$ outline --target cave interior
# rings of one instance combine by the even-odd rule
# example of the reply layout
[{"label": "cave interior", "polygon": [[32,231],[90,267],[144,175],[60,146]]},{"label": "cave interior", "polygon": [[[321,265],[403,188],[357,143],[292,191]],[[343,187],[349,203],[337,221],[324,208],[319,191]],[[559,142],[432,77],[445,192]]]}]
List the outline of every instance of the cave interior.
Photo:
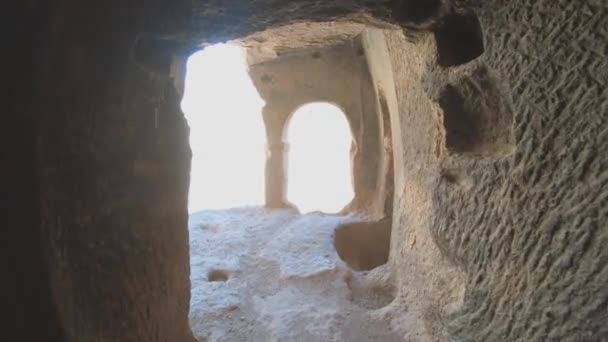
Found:
[{"label": "cave interior", "polygon": [[[172,342],[223,341],[608,341],[608,144],[608,3],[602,1],[528,0],[506,2],[498,0],[296,0],[292,1],[188,0],[110,0],[94,4],[73,0],[11,3],[5,23],[8,28],[5,56],[9,82],[2,82],[8,105],[3,137],[3,186],[8,196],[1,252],[6,271],[2,283],[3,322],[0,341],[98,342],[113,341]],[[235,237],[261,258],[280,262],[257,265],[258,278],[246,278],[239,269],[201,267],[201,253],[220,253],[226,264],[241,251],[229,244],[205,242],[201,224],[188,219],[188,196],[192,153],[189,143],[190,128],[181,108],[188,57],[205,47],[228,42],[244,48],[250,78],[264,102],[261,112],[266,138],[263,219],[259,226],[249,225],[251,211],[231,211],[243,233]],[[299,215],[287,198],[289,145],[284,138],[293,113],[306,104],[326,102],[340,109],[353,136],[349,152],[353,199],[337,212]],[[238,299],[214,317],[212,294]],[[296,291],[324,299],[318,302],[284,294]],[[321,244],[333,255],[317,257],[314,253]]]}]

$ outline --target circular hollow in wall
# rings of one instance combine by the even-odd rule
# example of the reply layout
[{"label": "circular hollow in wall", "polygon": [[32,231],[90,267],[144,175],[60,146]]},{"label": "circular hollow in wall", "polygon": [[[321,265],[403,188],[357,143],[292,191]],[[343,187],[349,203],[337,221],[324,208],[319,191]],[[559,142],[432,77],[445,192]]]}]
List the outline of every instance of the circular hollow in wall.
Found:
[{"label": "circular hollow in wall", "polygon": [[479,19],[473,12],[466,13],[453,13],[443,17],[439,26],[434,31],[438,55],[438,63],[440,66],[447,67],[455,66],[467,63],[479,57],[484,51],[483,33]]},{"label": "circular hollow in wall", "polygon": [[339,226],[336,230],[334,238],[334,245],[339,256],[342,260],[354,270],[359,271],[365,271],[373,269],[384,264],[388,261],[390,246],[390,242],[392,219],[384,219],[376,222],[364,222],[350,223]]}]

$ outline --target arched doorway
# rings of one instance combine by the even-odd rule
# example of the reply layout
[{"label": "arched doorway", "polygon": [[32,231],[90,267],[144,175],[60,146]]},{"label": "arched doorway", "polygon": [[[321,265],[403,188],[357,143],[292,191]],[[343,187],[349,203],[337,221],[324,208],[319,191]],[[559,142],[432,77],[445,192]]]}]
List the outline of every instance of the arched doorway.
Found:
[{"label": "arched doorway", "polygon": [[303,213],[318,211],[329,213],[336,213],[345,207],[353,198],[352,169],[350,151],[352,143],[352,135],[349,124],[345,115],[341,109],[334,105],[322,102],[317,102],[302,106],[296,111],[288,122],[286,134],[286,141],[289,145],[287,172],[287,199]]},{"label": "arched doorway", "polygon": [[264,201],[264,172],[266,136],[261,111],[264,103],[249,76],[245,52],[241,46],[228,44],[217,44],[206,48],[192,55],[188,60],[184,95],[182,107],[190,127],[190,143],[192,154],[189,199],[189,213],[209,209],[225,209],[237,207],[262,205]]}]

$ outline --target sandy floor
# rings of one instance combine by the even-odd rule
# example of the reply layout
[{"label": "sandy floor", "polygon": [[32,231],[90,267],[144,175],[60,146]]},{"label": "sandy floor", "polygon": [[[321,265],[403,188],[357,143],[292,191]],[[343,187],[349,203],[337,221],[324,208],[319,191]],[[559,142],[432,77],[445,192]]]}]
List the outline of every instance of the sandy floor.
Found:
[{"label": "sandy floor", "polygon": [[191,215],[190,222],[192,299],[190,316],[191,324],[197,338],[210,341],[388,341],[403,341],[403,320],[394,318],[405,316],[396,311],[397,305],[390,305],[395,294],[382,267],[366,272],[353,272],[338,256],[333,245],[333,233],[338,224],[356,221],[355,217],[335,216],[316,213],[301,215],[289,210],[266,212],[260,208],[240,208],[220,211],[204,211]]}]

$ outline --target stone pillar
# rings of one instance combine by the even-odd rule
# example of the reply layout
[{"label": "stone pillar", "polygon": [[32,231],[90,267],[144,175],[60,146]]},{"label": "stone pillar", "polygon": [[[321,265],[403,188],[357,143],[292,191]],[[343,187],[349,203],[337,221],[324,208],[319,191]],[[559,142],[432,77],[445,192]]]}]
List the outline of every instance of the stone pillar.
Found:
[{"label": "stone pillar", "polygon": [[286,199],[286,179],[288,144],[283,141],[285,126],[288,117],[291,112],[284,104],[266,99],[267,102],[263,109],[263,117],[266,131],[267,141],[265,176],[265,203],[267,208],[283,208],[290,207]]},{"label": "stone pillar", "polygon": [[272,142],[267,145],[267,154],[265,174],[266,186],[265,185],[266,206],[270,208],[283,208],[288,206],[286,203],[286,180],[288,144],[281,141],[275,141],[277,142]]}]

